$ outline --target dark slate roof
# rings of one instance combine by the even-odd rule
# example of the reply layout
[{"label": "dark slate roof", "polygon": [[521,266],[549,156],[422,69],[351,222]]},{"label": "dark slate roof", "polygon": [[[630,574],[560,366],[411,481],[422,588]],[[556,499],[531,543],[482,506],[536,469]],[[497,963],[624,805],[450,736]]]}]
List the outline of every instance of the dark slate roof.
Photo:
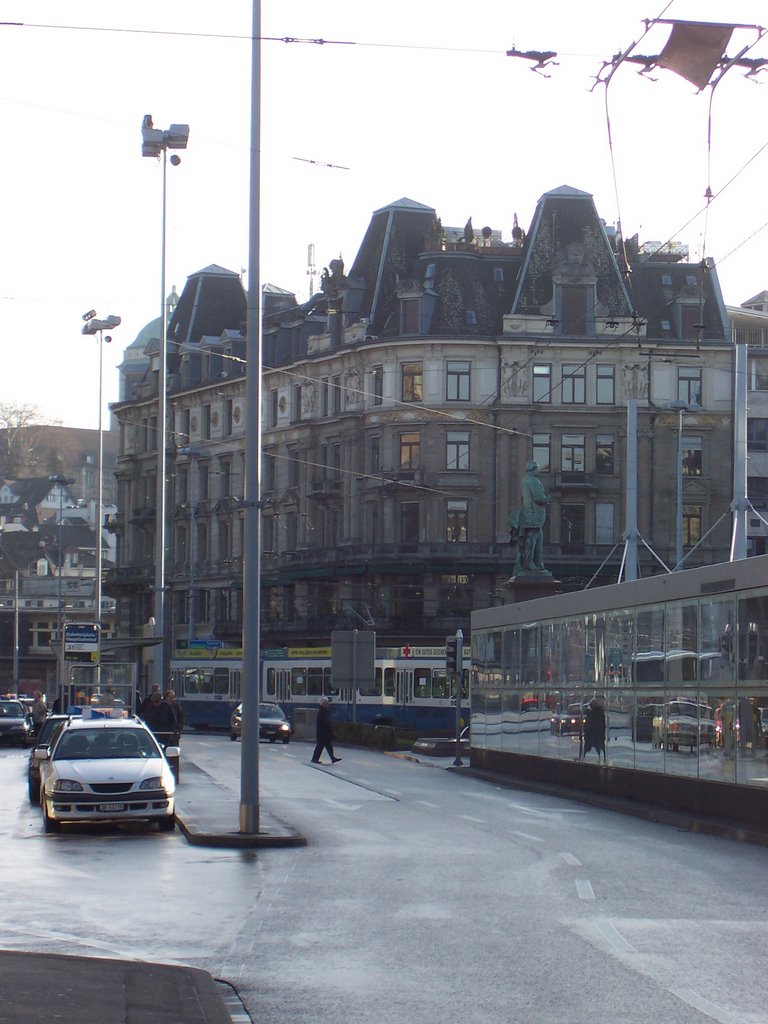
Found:
[{"label": "dark slate roof", "polygon": [[182,345],[197,344],[203,335],[219,335],[226,329],[245,332],[247,313],[247,301],[239,275],[216,265],[211,265],[189,277],[180,297],[167,331],[169,350],[169,369],[176,370],[178,347]]},{"label": "dark slate roof", "polygon": [[45,542],[39,533],[22,530],[13,530],[0,533],[0,578],[5,579],[13,578],[17,569],[22,570],[27,568],[31,563],[35,562],[45,554]]}]

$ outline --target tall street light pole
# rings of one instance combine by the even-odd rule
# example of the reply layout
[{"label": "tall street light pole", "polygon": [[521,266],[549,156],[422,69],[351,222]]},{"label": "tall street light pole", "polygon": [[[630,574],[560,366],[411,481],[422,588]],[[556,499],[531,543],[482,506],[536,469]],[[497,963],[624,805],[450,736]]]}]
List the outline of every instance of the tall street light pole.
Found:
[{"label": "tall street light pole", "polygon": [[248,291],[247,300],[245,487],[244,585],[243,634],[241,788],[239,822],[241,834],[259,833],[259,706],[260,684],[260,575],[261,407],[261,301],[259,252],[260,238],[260,197],[261,7],[260,0],[253,0],[252,38],[249,243]]},{"label": "tall street light pole", "polygon": [[63,674],[64,662],[63,613],[63,599],[62,582],[64,561],[63,554],[63,507],[64,487],[72,484],[73,480],[62,475],[51,475],[48,479],[49,483],[58,485],[59,510],[58,529],[58,582],[57,635],[58,647],[56,689],[61,708],[64,709],[64,678]]},{"label": "tall street light pole", "polygon": [[[104,330],[111,330],[120,325],[121,317],[112,314],[103,320],[97,319],[93,310],[83,315],[84,324],[82,334],[89,336],[99,334],[99,364],[98,419],[97,496],[95,518],[96,562],[94,589],[94,623],[97,627],[97,635],[99,639],[99,656],[100,654],[100,640],[103,564],[102,537],[103,501],[103,344],[112,342],[111,336],[104,336]],[[97,664],[97,681],[100,673],[100,660]]]},{"label": "tall street light pole", "polygon": [[[167,151],[187,149],[190,126],[183,124],[172,124],[168,130],[155,129],[152,116],[147,114],[142,121],[142,157],[162,158],[162,219],[161,242],[161,331],[158,376],[158,407],[156,500],[155,589],[154,613],[156,645],[154,666],[155,682],[162,688],[166,685],[165,602],[166,522],[166,453],[167,419],[166,399],[167,357],[166,282],[166,219],[167,197]],[[175,152],[170,159],[173,166],[180,164],[180,158]]]}]

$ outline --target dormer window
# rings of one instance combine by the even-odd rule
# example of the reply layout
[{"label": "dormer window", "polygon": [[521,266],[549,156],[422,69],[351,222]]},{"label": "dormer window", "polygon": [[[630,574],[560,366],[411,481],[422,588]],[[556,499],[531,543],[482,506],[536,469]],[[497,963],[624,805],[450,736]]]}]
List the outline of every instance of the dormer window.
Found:
[{"label": "dormer window", "polygon": [[421,319],[420,314],[421,304],[419,298],[410,298],[401,300],[401,334],[420,334]]}]

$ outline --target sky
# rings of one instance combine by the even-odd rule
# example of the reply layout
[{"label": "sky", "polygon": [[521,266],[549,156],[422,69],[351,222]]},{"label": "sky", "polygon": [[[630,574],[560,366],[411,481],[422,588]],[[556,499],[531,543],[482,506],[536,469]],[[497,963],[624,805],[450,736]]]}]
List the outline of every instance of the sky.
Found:
[{"label": "sky", "polygon": [[[658,54],[669,36],[669,26],[645,27],[644,18],[759,24],[768,18],[763,0],[588,0],[549,0],[525,5],[508,0],[392,0],[380,5],[351,0],[261,0],[260,282],[291,290],[303,301],[329,260],[341,257],[351,267],[373,212],[403,196],[435,208],[445,226],[492,226],[510,241],[514,214],[527,230],[541,195],[564,184],[592,194],[600,217],[642,241],[678,241],[690,246],[691,259],[714,258],[726,304],[738,305],[768,286],[768,70],[751,79],[734,67],[713,90],[697,88],[667,69],[640,76],[637,66],[623,64],[606,85],[596,80],[604,62],[637,42],[635,53]],[[248,277],[252,3],[248,0],[131,0],[0,0],[0,123],[3,127],[0,265],[0,406],[35,405],[39,421],[96,429],[99,411],[98,338],[81,335],[83,313],[123,318],[103,348],[102,409],[118,397],[118,369],[124,350],[161,309],[162,166],[141,154],[141,120],[149,112],[156,127],[190,124],[189,147],[167,177],[166,291],[212,263]],[[505,56],[509,49],[556,52],[555,62],[537,74],[526,60]],[[737,29],[726,51],[730,56],[757,39],[755,30]],[[768,58],[768,34],[748,54]],[[315,275],[308,273],[309,246],[315,251]]]}]

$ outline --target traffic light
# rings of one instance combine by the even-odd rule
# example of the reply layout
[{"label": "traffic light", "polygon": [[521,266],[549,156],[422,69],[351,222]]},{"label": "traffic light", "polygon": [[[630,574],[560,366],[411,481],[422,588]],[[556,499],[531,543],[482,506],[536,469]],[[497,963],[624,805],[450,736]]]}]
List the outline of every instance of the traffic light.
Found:
[{"label": "traffic light", "polygon": [[446,670],[449,675],[457,671],[457,640],[456,636],[450,636],[446,638]]}]

